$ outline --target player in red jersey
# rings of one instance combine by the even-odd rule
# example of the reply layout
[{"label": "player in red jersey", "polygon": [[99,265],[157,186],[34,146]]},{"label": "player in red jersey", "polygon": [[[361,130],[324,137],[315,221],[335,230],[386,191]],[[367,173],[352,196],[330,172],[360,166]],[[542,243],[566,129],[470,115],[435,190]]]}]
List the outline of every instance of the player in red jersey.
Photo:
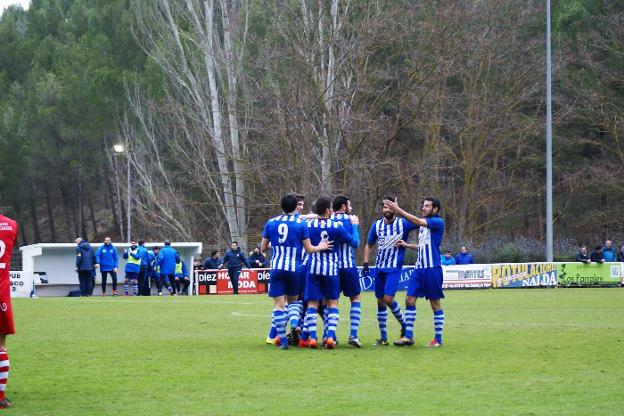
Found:
[{"label": "player in red jersey", "polygon": [[9,274],[12,251],[17,241],[17,223],[11,219],[0,214],[0,409],[10,407],[12,403],[5,398],[5,391],[9,373],[9,360],[6,347],[6,341],[7,335],[15,333],[13,316],[11,304],[11,297],[10,278]]}]

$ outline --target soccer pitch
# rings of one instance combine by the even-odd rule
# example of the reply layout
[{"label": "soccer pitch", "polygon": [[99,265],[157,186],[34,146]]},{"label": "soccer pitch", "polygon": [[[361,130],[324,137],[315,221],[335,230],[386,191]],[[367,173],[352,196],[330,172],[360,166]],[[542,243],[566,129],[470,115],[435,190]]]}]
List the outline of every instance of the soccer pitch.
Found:
[{"label": "soccer pitch", "polygon": [[[345,344],[348,337],[348,299],[342,299],[338,336],[341,343],[336,350],[291,349],[285,352],[265,344],[272,302],[265,295],[127,298],[51,298],[14,300],[17,334],[8,338],[11,369],[7,395],[15,405],[7,414],[38,415],[96,414],[231,415],[265,414],[278,415],[426,415],[621,415],[624,411],[624,289],[604,289],[552,289],[447,291],[443,305],[446,315],[444,348],[428,349],[422,346],[433,337],[432,313],[428,304],[419,300],[415,347],[372,347],[378,335],[375,298],[369,293],[364,295],[360,338],[366,346],[358,351]],[[388,322],[391,340],[399,337],[399,326],[391,315]]]}]

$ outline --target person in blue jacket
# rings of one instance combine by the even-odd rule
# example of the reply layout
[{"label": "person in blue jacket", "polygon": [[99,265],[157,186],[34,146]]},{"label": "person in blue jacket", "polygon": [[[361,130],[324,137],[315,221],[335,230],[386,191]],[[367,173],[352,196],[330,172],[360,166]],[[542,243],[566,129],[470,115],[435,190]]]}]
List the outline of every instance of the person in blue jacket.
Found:
[{"label": "person in blue jacket", "polygon": [[213,270],[218,269],[222,262],[222,261],[220,257],[221,254],[219,250],[213,250],[211,253],[211,257],[205,260],[203,267],[204,270]]},{"label": "person in blue jacket", "polygon": [[110,237],[106,236],[104,242],[104,244],[99,247],[96,253],[96,263],[95,267],[100,269],[102,280],[102,296],[106,296],[107,277],[110,274],[112,282],[112,295],[117,297],[117,273],[119,264],[117,251],[113,245],[112,245]]},{"label": "person in blue jacket", "polygon": [[616,262],[617,260],[617,255],[613,247],[612,246],[612,241],[610,240],[606,240],[604,245],[603,248],[602,253],[605,260],[605,262]]},{"label": "person in blue jacket", "polygon": [[444,266],[449,266],[454,265],[456,264],[455,260],[452,256],[451,252],[447,250],[441,257],[441,265]]},{"label": "person in blue jacket", "polygon": [[95,268],[95,253],[88,241],[78,237],[76,240],[77,247],[76,248],[76,265],[75,269],[79,275],[80,290],[81,296],[88,296],[92,293],[93,275]]},{"label": "person in blue jacket", "polygon": [[124,287],[125,295],[128,296],[129,294],[129,283],[132,282],[133,286],[133,294],[136,296],[138,293],[138,279],[140,271],[141,260],[141,256],[138,251],[137,241],[132,240],[129,248],[124,249],[123,258],[127,260],[125,268],[125,276]]},{"label": "person in blue jacket", "polygon": [[142,240],[138,240],[138,246],[137,251],[141,257],[141,261],[138,282],[138,295],[143,296],[149,296],[149,276],[147,273],[149,257],[149,253],[147,249],[144,245],[146,241]]},{"label": "person in blue jacket", "polygon": [[458,265],[472,264],[474,263],[474,259],[471,253],[469,253],[467,248],[466,246],[462,246],[460,251],[461,252],[456,255],[455,259],[455,263]]},{"label": "person in blue jacket", "polygon": [[158,259],[160,251],[160,247],[156,245],[153,249],[154,254],[154,258],[152,261],[152,270],[151,275],[157,286],[158,296],[162,296],[162,291],[163,285],[167,288],[170,294],[173,294],[173,290],[170,282],[167,277],[160,273],[160,267],[158,264]]},{"label": "person in blue jacket", "polygon": [[[164,246],[160,251],[157,260],[157,265],[160,269],[159,271],[162,279],[171,282],[175,281],[175,271],[176,263],[180,260],[179,253],[175,249],[171,247],[171,243],[169,240],[165,240]],[[174,295],[176,294],[174,290]]]},{"label": "person in blue jacket", "polygon": [[227,265],[228,273],[233,288],[233,292],[236,296],[238,293],[238,281],[240,273],[242,269],[242,265],[245,265],[249,270],[250,266],[244,253],[238,245],[239,244],[235,241],[230,244],[230,250],[227,251],[219,268],[220,269]]},{"label": "person in blue jacket", "polygon": [[177,292],[183,295],[188,295],[188,289],[190,284],[190,280],[188,270],[185,262],[180,259],[176,262],[175,275],[175,284]]}]

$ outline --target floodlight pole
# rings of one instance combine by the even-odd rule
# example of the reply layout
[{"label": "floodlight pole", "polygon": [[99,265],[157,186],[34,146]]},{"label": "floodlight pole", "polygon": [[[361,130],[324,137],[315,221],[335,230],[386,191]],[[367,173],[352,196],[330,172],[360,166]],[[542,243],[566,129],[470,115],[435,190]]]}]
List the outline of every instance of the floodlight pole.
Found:
[{"label": "floodlight pole", "polygon": [[130,161],[130,155],[129,150],[130,149],[126,148],[127,168],[127,242],[129,243],[131,240],[131,189],[130,187],[131,181],[130,174],[131,176]]},{"label": "floodlight pole", "polygon": [[552,108],[551,103],[552,99],[551,90],[552,75],[551,60],[551,25],[550,0],[546,0],[546,24],[547,28],[546,33],[546,51],[547,55],[546,64],[546,261],[553,262],[553,195],[552,191],[553,183],[552,174],[553,176],[552,155]]}]

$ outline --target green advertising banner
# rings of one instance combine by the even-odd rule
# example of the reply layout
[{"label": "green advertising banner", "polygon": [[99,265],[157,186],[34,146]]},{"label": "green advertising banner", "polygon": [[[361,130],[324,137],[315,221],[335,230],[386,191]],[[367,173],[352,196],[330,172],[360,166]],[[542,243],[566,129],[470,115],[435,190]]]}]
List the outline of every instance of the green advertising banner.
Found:
[{"label": "green advertising banner", "polygon": [[622,263],[592,263],[588,264],[580,263],[557,263],[558,284],[561,286],[585,286],[608,285],[620,285],[622,281],[621,273]]}]

